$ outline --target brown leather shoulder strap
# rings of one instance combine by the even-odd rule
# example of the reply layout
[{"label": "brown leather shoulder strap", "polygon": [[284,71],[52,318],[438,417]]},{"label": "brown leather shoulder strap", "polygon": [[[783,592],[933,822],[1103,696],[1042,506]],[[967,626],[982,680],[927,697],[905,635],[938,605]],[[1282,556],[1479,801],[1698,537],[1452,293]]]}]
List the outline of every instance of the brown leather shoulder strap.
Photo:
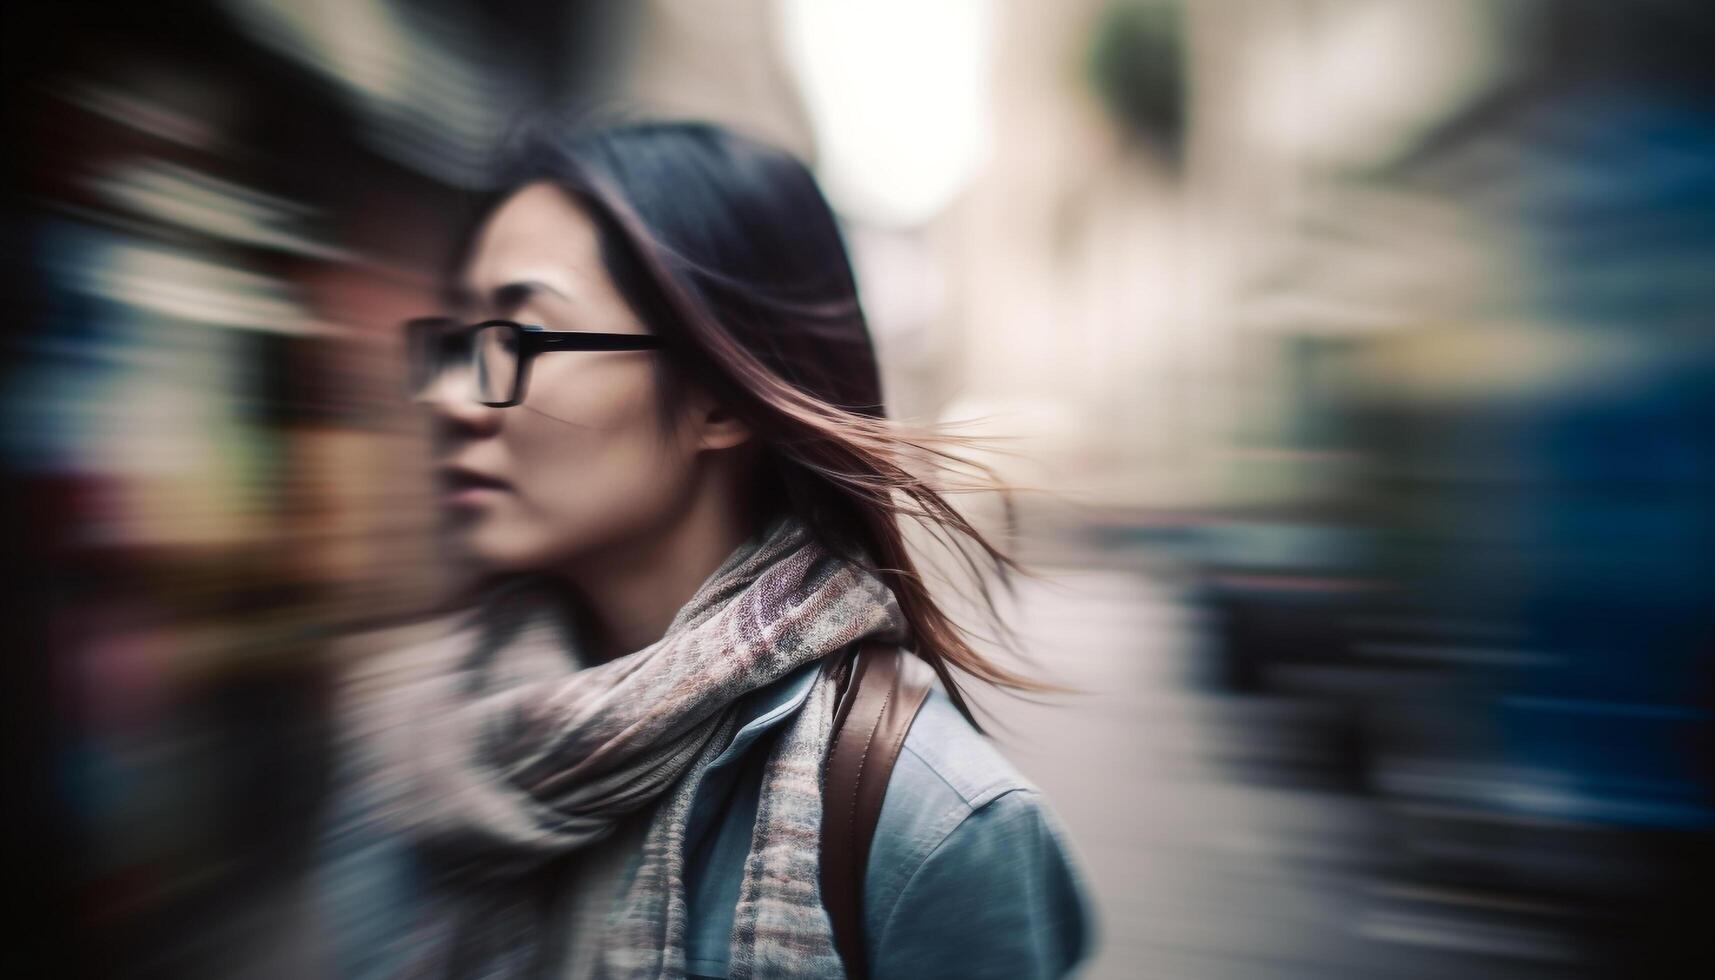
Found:
[{"label": "brown leather shoulder strap", "polygon": [[873,644],[864,646],[855,657],[837,709],[823,780],[823,815],[820,858],[822,898],[832,923],[836,945],[850,978],[867,976],[863,923],[863,883],[870,847],[891,773],[910,726],[930,690],[933,676],[927,666],[896,646]]}]

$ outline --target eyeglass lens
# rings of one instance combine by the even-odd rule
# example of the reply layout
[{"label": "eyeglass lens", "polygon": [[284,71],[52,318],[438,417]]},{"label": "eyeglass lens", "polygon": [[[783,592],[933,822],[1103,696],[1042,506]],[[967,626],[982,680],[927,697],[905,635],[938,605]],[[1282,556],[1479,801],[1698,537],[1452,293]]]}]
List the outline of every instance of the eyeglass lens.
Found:
[{"label": "eyeglass lens", "polygon": [[459,394],[485,402],[510,400],[517,378],[517,341],[511,328],[503,324],[486,324],[473,329],[465,328],[450,319],[425,319],[412,322],[408,327],[407,348],[411,395],[420,396],[439,383],[449,369],[454,371]]},{"label": "eyeglass lens", "polygon": [[513,329],[498,325],[486,325],[477,329],[473,346],[476,385],[479,399],[483,401],[509,401],[517,373],[517,344]]}]

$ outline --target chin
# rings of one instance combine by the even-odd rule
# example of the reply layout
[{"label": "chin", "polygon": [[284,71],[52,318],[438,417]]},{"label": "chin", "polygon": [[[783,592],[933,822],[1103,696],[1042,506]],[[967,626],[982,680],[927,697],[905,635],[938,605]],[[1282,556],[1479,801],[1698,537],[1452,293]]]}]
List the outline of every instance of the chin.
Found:
[{"label": "chin", "polygon": [[503,573],[516,573],[547,570],[563,566],[575,555],[580,554],[579,549],[549,540],[540,532],[528,534],[504,534],[498,529],[475,529],[460,540],[458,550],[462,557],[484,572]]},{"label": "chin", "polygon": [[518,535],[506,533],[506,529],[494,526],[487,521],[449,529],[447,537],[451,552],[457,560],[483,572],[516,572],[538,567],[539,557]]}]

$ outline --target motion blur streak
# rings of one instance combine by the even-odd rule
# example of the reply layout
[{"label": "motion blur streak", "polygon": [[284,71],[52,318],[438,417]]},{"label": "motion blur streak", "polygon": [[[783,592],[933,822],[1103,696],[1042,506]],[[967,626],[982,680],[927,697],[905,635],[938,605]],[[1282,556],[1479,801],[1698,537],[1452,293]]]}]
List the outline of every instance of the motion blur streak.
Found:
[{"label": "motion blur streak", "polygon": [[8,638],[8,838],[26,858],[8,976],[314,977],[325,969],[302,897],[325,786],[330,678],[382,642],[375,632],[459,581],[437,545],[426,433],[404,400],[394,321],[430,308],[459,217],[488,177],[492,148],[527,110],[547,105],[715,118],[813,160],[846,227],[896,415],[1006,437],[993,461],[1026,491],[1018,549],[1045,574],[1017,592],[1015,623],[1036,666],[1089,692],[1051,707],[988,697],[1004,746],[1059,804],[1092,873],[1102,934],[1088,977],[1654,977],[1709,973],[1715,710],[1715,8],[1702,0],[963,0],[938,4],[658,0],[232,0],[173,4],[15,3],[5,8],[7,341],[0,437],[17,609]]}]

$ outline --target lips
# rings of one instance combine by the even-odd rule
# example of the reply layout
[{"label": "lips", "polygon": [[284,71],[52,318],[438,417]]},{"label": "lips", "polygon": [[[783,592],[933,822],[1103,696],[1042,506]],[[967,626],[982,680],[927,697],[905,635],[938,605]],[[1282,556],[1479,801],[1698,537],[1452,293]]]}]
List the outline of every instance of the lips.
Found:
[{"label": "lips", "polygon": [[479,489],[510,490],[510,484],[496,477],[474,470],[462,467],[444,466],[437,471],[440,486],[443,492],[450,493]]}]

